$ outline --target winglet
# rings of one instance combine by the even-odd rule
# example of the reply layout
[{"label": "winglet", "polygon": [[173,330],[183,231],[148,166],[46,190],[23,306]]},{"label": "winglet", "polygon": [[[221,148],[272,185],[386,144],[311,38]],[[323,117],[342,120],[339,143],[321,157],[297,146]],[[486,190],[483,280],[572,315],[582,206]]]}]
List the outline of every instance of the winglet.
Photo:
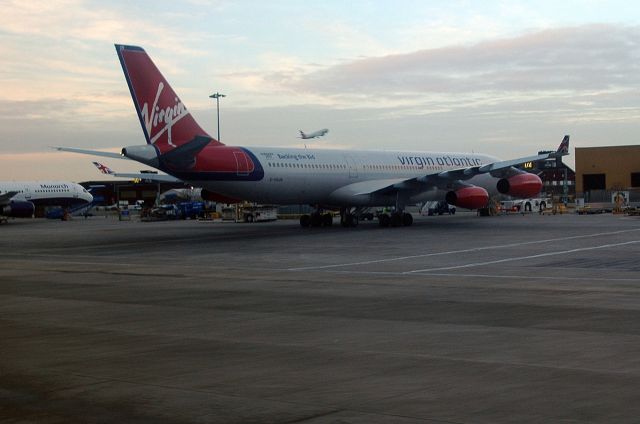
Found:
[{"label": "winglet", "polygon": [[569,141],[570,137],[569,135],[565,135],[556,152],[556,155],[564,156],[569,154]]},{"label": "winglet", "polygon": [[92,162],[98,169],[101,173],[106,174],[114,174],[114,173],[110,168],[103,164],[93,161],[95,162]]}]

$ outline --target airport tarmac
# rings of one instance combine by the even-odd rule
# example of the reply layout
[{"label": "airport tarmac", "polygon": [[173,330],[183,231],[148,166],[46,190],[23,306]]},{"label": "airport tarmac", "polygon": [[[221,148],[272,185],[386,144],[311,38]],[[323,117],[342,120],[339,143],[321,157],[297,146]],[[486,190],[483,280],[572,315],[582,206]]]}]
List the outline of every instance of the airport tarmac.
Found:
[{"label": "airport tarmac", "polygon": [[640,413],[640,219],[608,215],[519,215],[488,217],[461,215],[417,218],[414,227],[380,229],[374,222],[354,228],[302,229],[293,221],[245,224],[188,221],[144,223],[93,218],[68,221],[16,220],[0,227],[0,421],[51,423],[326,423],[356,423],[637,422]]}]

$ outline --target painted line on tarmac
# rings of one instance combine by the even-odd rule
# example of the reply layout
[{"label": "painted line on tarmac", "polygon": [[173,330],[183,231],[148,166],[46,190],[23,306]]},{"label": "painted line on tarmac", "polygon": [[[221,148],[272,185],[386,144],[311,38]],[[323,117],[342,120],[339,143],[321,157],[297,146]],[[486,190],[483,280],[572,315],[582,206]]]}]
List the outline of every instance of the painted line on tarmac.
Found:
[{"label": "painted line on tarmac", "polygon": [[518,257],[506,258],[492,261],[480,262],[444,267],[422,269],[402,272],[404,274],[427,273],[435,271],[451,270],[475,267],[496,264],[523,260],[562,255],[586,251],[610,248],[623,246],[640,243],[640,240],[633,240],[633,241],[595,246],[558,251]]},{"label": "painted line on tarmac", "polygon": [[387,271],[359,271],[337,270],[327,272],[339,274],[383,275],[404,276],[418,275],[421,276],[446,277],[475,278],[500,278],[518,280],[522,281],[527,280],[574,281],[612,282],[636,282],[640,281],[640,277],[636,278],[615,278],[591,277],[587,276],[583,277],[551,276],[516,275],[496,274],[475,274],[445,273],[436,272],[422,273],[415,272],[410,274],[402,271],[393,272]]},{"label": "painted line on tarmac", "polygon": [[640,231],[640,228],[636,229],[629,229],[611,232],[567,237],[523,242],[489,246],[478,247],[451,251],[439,252],[381,259],[337,264],[287,268],[286,271],[294,271],[317,270],[372,264],[389,262],[428,257],[465,253],[516,247],[521,246],[548,243],[552,242],[572,240],[586,238],[615,235],[620,234],[625,234],[636,231]]},{"label": "painted line on tarmac", "polygon": [[[137,262],[131,262],[127,256],[128,262],[122,260],[126,256],[117,256],[101,257],[97,255],[54,254],[30,254],[6,253],[0,259],[0,263],[9,261],[14,262],[41,263],[45,263],[69,265],[95,265],[118,266],[144,266],[149,264],[144,258]],[[98,259],[104,259],[102,262]]]}]

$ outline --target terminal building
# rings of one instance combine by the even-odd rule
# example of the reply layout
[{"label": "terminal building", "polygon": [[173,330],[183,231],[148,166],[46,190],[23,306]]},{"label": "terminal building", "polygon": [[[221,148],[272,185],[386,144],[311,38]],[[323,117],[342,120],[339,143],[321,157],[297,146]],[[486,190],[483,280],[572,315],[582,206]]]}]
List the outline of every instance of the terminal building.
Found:
[{"label": "terminal building", "polygon": [[108,181],[90,181],[82,182],[81,185],[90,191],[94,197],[94,204],[98,206],[107,206],[116,205],[123,201],[127,201],[130,204],[134,204],[139,200],[144,201],[145,204],[151,206],[155,204],[160,194],[169,190],[176,188],[184,188],[189,187],[181,183],[172,183],[164,182],[160,183],[145,181],[117,180],[110,180]]},{"label": "terminal building", "polygon": [[577,197],[584,198],[585,202],[597,202],[610,203],[613,195],[618,192],[624,192],[629,202],[640,202],[640,145],[629,145],[625,146],[616,146],[575,148],[576,174],[576,187]]}]

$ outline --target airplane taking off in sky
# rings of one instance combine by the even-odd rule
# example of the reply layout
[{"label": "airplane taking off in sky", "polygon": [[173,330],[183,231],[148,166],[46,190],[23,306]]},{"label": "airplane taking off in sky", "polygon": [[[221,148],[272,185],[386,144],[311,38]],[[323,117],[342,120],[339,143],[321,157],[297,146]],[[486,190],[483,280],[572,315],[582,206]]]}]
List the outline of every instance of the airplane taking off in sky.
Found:
[{"label": "airplane taking off in sky", "polygon": [[311,139],[320,137],[325,135],[330,131],[327,129],[323,129],[310,133],[305,133],[301,130],[299,130],[301,136],[299,137],[302,139]]},{"label": "airplane taking off in sky", "polygon": [[37,207],[52,206],[73,207],[93,202],[93,197],[85,188],[78,184],[70,182],[60,181],[16,182],[6,182],[0,182],[0,216],[21,218],[33,216]]},{"label": "airplane taking off in sky", "polygon": [[322,211],[329,209],[340,209],[342,226],[357,226],[359,214],[368,207],[393,206],[395,212],[379,215],[380,226],[412,225],[412,215],[405,212],[406,206],[432,200],[444,200],[461,208],[476,209],[485,207],[491,195],[500,193],[514,197],[529,198],[539,194],[542,184],[539,176],[519,170],[515,166],[526,162],[542,160],[568,154],[569,135],[565,137],[556,152],[504,161],[488,155],[473,153],[346,150],[227,146],[213,138],[202,129],[144,50],[138,46],[116,45],[116,49],[147,144],[124,147],[121,154],[72,148],[57,148],[60,150],[131,159],[156,168],[193,186],[202,187],[202,197],[206,200],[229,202],[246,200],[267,204],[309,204],[317,207],[316,212],[300,217],[301,226],[332,225],[332,215]]}]

